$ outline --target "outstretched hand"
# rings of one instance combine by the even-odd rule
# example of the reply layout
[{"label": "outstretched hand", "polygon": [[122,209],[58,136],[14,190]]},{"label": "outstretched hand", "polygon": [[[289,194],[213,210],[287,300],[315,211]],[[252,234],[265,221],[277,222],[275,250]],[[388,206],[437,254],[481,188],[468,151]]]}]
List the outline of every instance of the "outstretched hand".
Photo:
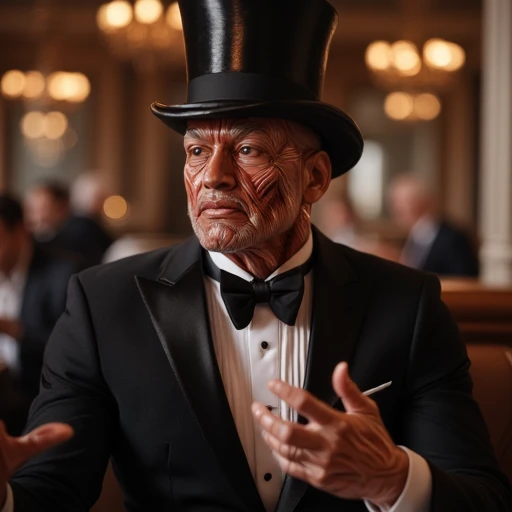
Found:
[{"label": "outstretched hand", "polygon": [[283,471],[296,478],[300,479],[321,490],[342,498],[351,499],[365,499],[378,506],[392,506],[398,499],[404,488],[407,479],[409,463],[407,454],[394,444],[382,421],[378,408],[374,401],[361,393],[357,386],[350,378],[347,363],[340,363],[335,369],[332,379],[333,388],[342,401],[345,408],[345,413],[335,410],[303,389],[295,388],[280,380],[269,381],[269,389],[310,422],[306,425],[285,421],[273,414],[261,403],[253,403],[253,414],[262,428],[262,435],[267,444],[273,451]]},{"label": "outstretched hand", "polygon": [[2,507],[6,499],[7,482],[18,468],[33,457],[44,451],[68,440],[73,436],[73,430],[69,425],[60,423],[50,423],[39,427],[27,434],[21,437],[11,437],[7,432],[4,423],[0,421],[0,507]]}]

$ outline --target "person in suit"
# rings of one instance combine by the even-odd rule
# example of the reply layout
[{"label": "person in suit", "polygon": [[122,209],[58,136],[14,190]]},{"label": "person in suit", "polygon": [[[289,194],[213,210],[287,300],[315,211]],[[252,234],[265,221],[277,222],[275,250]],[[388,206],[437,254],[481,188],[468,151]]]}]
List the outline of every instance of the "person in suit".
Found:
[{"label": "person in suit", "polygon": [[414,510],[511,511],[512,492],[494,457],[483,419],[471,395],[469,361],[453,320],[441,301],[437,278],[331,242],[310,225],[311,206],[321,198],[332,179],[346,172],[360,159],[363,143],[358,128],[344,112],[319,101],[329,43],[336,25],[336,10],[326,0],[221,0],[185,0],[180,2],[187,50],[189,81],[189,103],[177,106],[153,104],[153,112],[169,126],[185,134],[186,163],[184,173],[189,213],[195,235],[183,244],[90,269],[71,280],[66,312],[58,323],[46,351],[40,393],[33,406],[25,437],[0,436],[0,499],[5,511],[88,510],[98,497],[105,468],[110,456],[123,491],[127,510],[216,512]]},{"label": "person in suit", "polygon": [[59,251],[65,252],[80,258],[85,266],[92,266],[100,263],[105,252],[112,242],[112,238],[94,217],[74,214],[71,209],[69,191],[64,185],[53,181],[46,181],[37,184],[28,191],[25,198],[25,207],[27,219],[27,223],[35,238],[41,244],[45,244]]},{"label": "person in suit", "polygon": [[395,179],[390,185],[389,194],[391,212],[398,225],[407,231],[408,235],[401,256],[400,261],[406,265],[442,276],[457,276],[478,277],[479,267],[477,255],[472,243],[467,234],[440,218],[436,213],[435,203],[432,192],[422,180],[413,174],[404,174]]},{"label": "person in suit", "polygon": [[81,269],[74,261],[50,253],[34,243],[24,224],[22,208],[17,200],[6,194],[0,194],[0,358],[6,371],[3,376],[2,413],[10,432],[20,434],[25,422],[29,405],[38,392],[44,349],[52,330],[65,307],[67,287],[71,275]]}]

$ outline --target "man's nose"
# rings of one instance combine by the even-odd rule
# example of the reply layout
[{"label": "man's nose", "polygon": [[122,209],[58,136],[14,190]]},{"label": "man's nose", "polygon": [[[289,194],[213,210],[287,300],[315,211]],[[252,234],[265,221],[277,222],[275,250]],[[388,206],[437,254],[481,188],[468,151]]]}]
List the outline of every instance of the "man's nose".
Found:
[{"label": "man's nose", "polygon": [[236,186],[235,173],[235,164],[229,151],[223,148],[217,148],[209,160],[204,175],[203,183],[206,188],[213,189],[217,189],[230,190]]}]

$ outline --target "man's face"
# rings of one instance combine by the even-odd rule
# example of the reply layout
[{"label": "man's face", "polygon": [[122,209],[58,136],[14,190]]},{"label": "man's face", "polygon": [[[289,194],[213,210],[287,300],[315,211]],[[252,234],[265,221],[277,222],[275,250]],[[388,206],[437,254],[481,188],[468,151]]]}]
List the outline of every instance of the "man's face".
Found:
[{"label": "man's face", "polygon": [[[208,250],[229,253],[260,246],[291,229],[301,213],[304,203],[304,190],[308,182],[305,164],[308,157],[315,153],[315,149],[307,149],[309,131],[294,123],[273,119],[252,119],[248,120],[219,120],[190,122],[184,143],[187,156],[184,175],[188,199],[188,208],[193,228],[201,243]],[[291,140],[300,142],[293,146]],[[317,142],[313,136],[312,146]]]},{"label": "man's face", "polygon": [[0,219],[0,273],[5,274],[10,273],[17,263],[20,257],[22,244],[23,228],[21,224],[17,226],[10,228]]},{"label": "man's face", "polygon": [[25,200],[25,214],[27,225],[32,233],[37,237],[44,237],[53,235],[60,227],[67,215],[66,208],[57,201],[55,199],[52,194],[43,188],[36,188],[29,192]]}]

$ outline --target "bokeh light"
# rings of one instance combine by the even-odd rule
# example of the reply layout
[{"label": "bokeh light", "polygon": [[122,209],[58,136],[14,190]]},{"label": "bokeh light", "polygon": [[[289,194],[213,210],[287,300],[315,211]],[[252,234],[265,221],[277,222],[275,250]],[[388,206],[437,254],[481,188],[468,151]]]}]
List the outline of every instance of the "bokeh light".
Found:
[{"label": "bokeh light", "polygon": [[119,220],[123,218],[127,215],[128,211],[128,204],[125,198],[118,195],[114,195],[109,197],[104,201],[103,208],[105,215],[109,218],[113,220]]},{"label": "bokeh light", "polygon": [[23,91],[23,96],[28,99],[36,99],[41,97],[45,89],[45,81],[44,77],[41,72],[35,71],[30,71],[25,74],[25,83]]},{"label": "bokeh light", "polygon": [[160,0],[136,0],[134,7],[134,12],[135,18],[139,23],[146,24],[152,24],[158,21],[162,15],[163,11],[163,6]]},{"label": "bokeh light", "polygon": [[31,139],[37,139],[43,137],[44,135],[45,114],[39,111],[31,111],[24,115],[20,123],[20,128],[22,133],[26,138]]},{"label": "bokeh light", "polygon": [[24,73],[19,70],[10,70],[5,73],[2,78],[0,85],[2,93],[6,96],[13,98],[20,97],[23,93],[25,86],[26,81]]},{"label": "bokeh light", "polygon": [[68,119],[62,112],[54,111],[50,112],[45,116],[43,124],[43,130],[44,136],[50,139],[54,140],[59,139],[63,136],[66,131],[68,127]]},{"label": "bokeh light", "polygon": [[427,93],[423,93],[425,94],[420,94],[415,97],[413,103],[413,113],[416,118],[423,120],[428,121],[436,119],[439,115],[441,111],[441,103],[439,99],[433,94]]},{"label": "bokeh light", "polygon": [[131,4],[125,0],[114,0],[106,5],[105,11],[102,15],[104,22],[109,28],[118,29],[124,28],[130,24],[133,18],[133,12]]},{"label": "bokeh light", "polygon": [[[368,67],[377,70],[386,70],[392,65],[392,58],[391,45],[385,41],[376,41],[367,47],[365,55],[365,60]],[[177,3],[172,5],[178,5]],[[170,10],[172,6],[168,9]]]},{"label": "bokeh light", "polygon": [[384,109],[390,119],[402,121],[410,117],[413,112],[413,99],[411,95],[403,92],[392,92],[385,98]]}]

